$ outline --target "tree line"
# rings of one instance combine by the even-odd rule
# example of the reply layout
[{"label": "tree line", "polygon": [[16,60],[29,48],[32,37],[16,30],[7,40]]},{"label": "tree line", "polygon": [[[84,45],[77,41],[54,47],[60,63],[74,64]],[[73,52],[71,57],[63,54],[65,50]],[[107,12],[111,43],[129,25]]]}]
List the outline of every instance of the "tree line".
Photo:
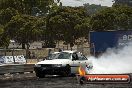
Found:
[{"label": "tree line", "polygon": [[74,7],[62,6],[62,3],[58,0],[1,0],[0,3],[0,46],[3,47],[8,47],[9,44],[11,39],[15,40],[18,43],[22,44],[22,47],[25,48],[25,44],[29,49],[29,44],[35,41],[43,41],[45,46],[50,47],[50,46],[54,46],[58,41],[64,41],[64,44],[69,44],[73,45],[76,44],[76,40],[77,40],[83,37],[84,38],[88,39],[88,35],[89,31],[98,31],[119,30],[131,30],[132,28],[132,7],[125,5],[114,5],[111,7],[105,7],[98,5],[93,5],[85,4],[84,6],[78,7]]}]

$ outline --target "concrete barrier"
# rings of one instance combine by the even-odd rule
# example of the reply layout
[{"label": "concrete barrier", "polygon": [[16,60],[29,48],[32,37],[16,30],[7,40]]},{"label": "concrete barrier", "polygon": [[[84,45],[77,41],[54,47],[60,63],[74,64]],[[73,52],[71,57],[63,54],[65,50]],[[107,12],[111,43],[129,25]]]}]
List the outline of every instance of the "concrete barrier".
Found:
[{"label": "concrete barrier", "polygon": [[27,59],[27,64],[35,64],[39,61],[37,59]]},{"label": "concrete barrier", "polygon": [[40,61],[43,61],[43,59],[27,59],[27,64],[35,64]]},{"label": "concrete barrier", "polygon": [[34,64],[25,64],[19,65],[21,64],[16,64],[14,65],[1,65],[0,68],[0,75],[7,74],[8,73],[12,73],[10,74],[15,73],[20,73],[29,72],[33,72],[34,70]]}]

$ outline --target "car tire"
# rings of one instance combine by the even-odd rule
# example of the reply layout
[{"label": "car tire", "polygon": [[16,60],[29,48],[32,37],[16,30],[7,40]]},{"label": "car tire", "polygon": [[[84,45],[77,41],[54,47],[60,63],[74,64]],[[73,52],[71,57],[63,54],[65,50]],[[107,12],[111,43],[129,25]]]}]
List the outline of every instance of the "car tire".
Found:
[{"label": "car tire", "polygon": [[44,78],[45,76],[45,74],[40,73],[36,73],[36,76],[40,78]]},{"label": "car tire", "polygon": [[71,68],[69,64],[67,64],[65,68],[65,71],[61,74],[64,76],[70,76],[71,72]]},{"label": "car tire", "polygon": [[86,83],[86,78],[85,77],[81,77],[79,81],[81,85],[82,85]]}]

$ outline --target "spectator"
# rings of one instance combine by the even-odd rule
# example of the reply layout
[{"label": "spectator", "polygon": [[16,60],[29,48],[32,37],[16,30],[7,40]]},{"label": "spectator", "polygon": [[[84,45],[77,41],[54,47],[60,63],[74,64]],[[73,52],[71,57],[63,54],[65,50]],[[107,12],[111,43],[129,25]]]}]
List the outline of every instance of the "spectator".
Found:
[{"label": "spectator", "polygon": [[62,52],[62,49],[59,48],[59,52]]}]

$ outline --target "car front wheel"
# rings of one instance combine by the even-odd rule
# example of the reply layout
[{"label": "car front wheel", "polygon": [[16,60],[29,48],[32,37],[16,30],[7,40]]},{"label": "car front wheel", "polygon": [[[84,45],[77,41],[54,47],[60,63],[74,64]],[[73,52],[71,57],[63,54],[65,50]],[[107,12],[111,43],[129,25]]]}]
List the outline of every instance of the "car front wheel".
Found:
[{"label": "car front wheel", "polygon": [[45,74],[40,73],[36,73],[36,76],[40,78],[44,78],[45,76]]},{"label": "car front wheel", "polygon": [[65,76],[70,76],[71,72],[71,68],[69,64],[67,66],[66,64],[65,70],[62,75]]}]

